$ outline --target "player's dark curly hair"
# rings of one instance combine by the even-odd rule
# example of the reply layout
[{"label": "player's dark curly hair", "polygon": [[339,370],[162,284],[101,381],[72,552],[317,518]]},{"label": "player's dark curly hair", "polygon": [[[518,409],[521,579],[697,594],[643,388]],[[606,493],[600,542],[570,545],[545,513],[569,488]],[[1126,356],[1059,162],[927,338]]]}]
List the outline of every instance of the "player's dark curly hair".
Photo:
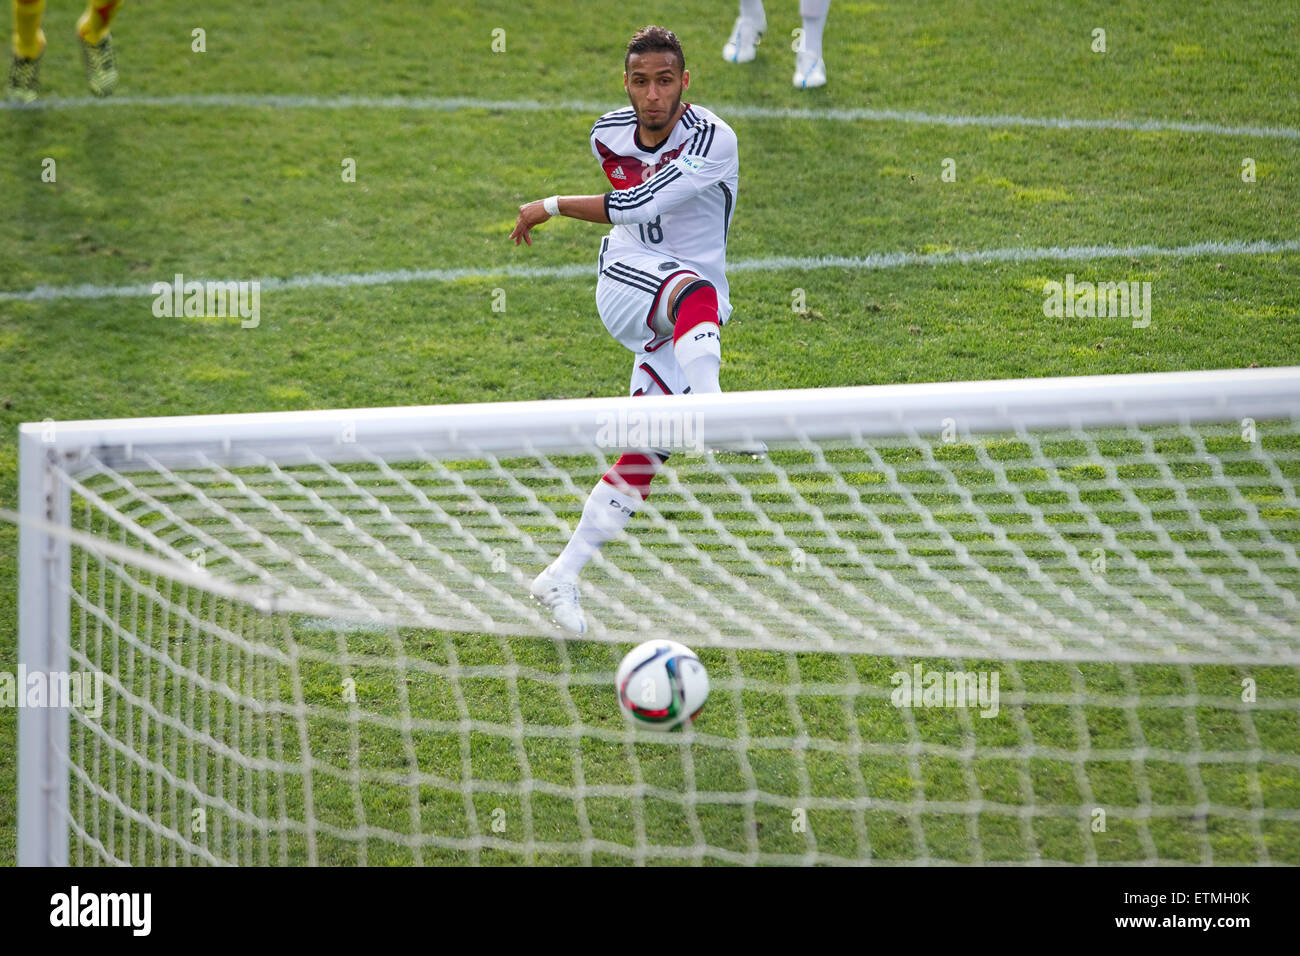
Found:
[{"label": "player's dark curly hair", "polygon": [[680,70],[685,70],[685,59],[680,42],[673,32],[659,26],[649,25],[637,31],[632,37],[628,44],[625,56],[625,71],[632,54],[639,54],[649,52],[672,52],[677,58]]}]

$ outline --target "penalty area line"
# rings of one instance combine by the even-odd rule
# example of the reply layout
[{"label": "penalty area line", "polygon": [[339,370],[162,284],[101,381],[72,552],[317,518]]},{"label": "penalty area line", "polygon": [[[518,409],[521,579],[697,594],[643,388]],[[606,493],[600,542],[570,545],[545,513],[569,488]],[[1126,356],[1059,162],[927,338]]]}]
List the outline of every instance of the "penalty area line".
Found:
[{"label": "penalty area line", "polygon": [[[0,110],[71,110],[93,108],[146,108],[396,109],[452,112],[470,109],[535,112],[580,112],[597,116],[627,104],[577,101],[543,101],[527,99],[499,100],[461,97],[378,96],[216,93],[161,96],[139,96],[46,98],[29,104],[0,100]],[[1208,135],[1300,140],[1300,129],[1279,126],[1151,119],[1040,117],[1011,114],[972,115],[935,113],[919,110],[864,108],[804,108],[715,103],[703,104],[725,118],[895,123],[957,127],[1009,127],[1075,130],[1104,130],[1138,132],[1170,132]]]},{"label": "penalty area line", "polygon": [[[1300,252],[1300,239],[1280,240],[1209,241],[1169,247],[1147,244],[1125,246],[1105,245],[1067,246],[917,253],[911,252],[873,253],[863,256],[770,257],[729,262],[727,272],[833,269],[873,271],[914,266],[934,266],[1051,261],[1080,262],[1117,258],[1182,258],[1253,255]],[[419,269],[337,274],[309,274],[284,278],[276,277],[215,281],[257,281],[261,292],[296,289],[339,288],[394,285],[423,282],[449,282],[464,279],[517,278],[551,279],[594,277],[591,263],[553,266],[504,266],[496,268]],[[85,284],[58,286],[41,285],[27,291],[0,291],[0,302],[30,302],[74,299],[89,300],[156,296],[155,284],[172,288],[171,278],[154,283],[111,286]],[[190,277],[185,281],[214,281]]]}]

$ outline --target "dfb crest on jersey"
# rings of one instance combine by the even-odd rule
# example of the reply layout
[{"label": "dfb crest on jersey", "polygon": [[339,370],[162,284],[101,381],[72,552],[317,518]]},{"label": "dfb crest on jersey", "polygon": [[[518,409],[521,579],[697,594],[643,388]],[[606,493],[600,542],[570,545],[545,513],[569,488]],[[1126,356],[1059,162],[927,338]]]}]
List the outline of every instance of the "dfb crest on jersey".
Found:
[{"label": "dfb crest on jersey", "polygon": [[679,264],[678,262],[670,260],[660,263],[658,267],[659,271],[668,271],[672,269],[678,268]]}]

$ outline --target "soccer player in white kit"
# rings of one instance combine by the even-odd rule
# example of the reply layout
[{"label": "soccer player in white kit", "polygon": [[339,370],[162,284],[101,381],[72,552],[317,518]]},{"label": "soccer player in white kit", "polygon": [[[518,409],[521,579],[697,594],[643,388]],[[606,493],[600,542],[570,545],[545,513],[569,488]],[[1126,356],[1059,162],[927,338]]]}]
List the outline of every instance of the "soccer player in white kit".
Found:
[{"label": "soccer player in white kit", "polygon": [[[614,189],[601,195],[551,197],[522,205],[511,238],[531,244],[530,229],[557,214],[614,226],[599,247],[596,298],[599,315],[611,334],[634,354],[630,394],[719,393],[720,331],[731,311],[725,268],[725,247],[737,195],[739,161],[736,135],[725,122],[704,107],[681,102],[690,80],[679,41],[670,30],[648,25],[633,36],[626,51],[624,84],[632,106],[603,114],[591,129],[590,147]],[[587,629],[576,586],[579,573],[601,546],[618,535],[648,496],[650,482],[668,454],[654,451],[625,453],[590,493],[578,526],[564,550],[534,581],[530,590],[563,628],[580,634]]]}]

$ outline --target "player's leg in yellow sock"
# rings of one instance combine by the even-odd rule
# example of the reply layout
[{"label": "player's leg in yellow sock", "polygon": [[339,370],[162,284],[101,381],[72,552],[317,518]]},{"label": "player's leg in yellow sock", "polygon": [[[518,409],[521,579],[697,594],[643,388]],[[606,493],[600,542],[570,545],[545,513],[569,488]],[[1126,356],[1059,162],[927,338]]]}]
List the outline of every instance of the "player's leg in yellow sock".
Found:
[{"label": "player's leg in yellow sock", "polygon": [[77,32],[80,39],[87,79],[91,92],[98,96],[108,96],[117,84],[118,76],[109,25],[121,4],[121,0],[90,0],[86,10],[77,23]]},{"label": "player's leg in yellow sock", "polygon": [[45,48],[46,42],[41,26],[46,0],[12,0],[14,25],[13,53],[6,91],[7,98],[23,102],[32,102],[37,98],[39,87],[39,62]]},{"label": "player's leg in yellow sock", "polygon": [[14,37],[13,42],[13,52],[22,58],[33,59],[39,58],[46,45],[46,39],[41,27],[46,0],[13,0]]},{"label": "player's leg in yellow sock", "polygon": [[108,33],[111,22],[123,0],[90,0],[85,11],[77,22],[77,32],[82,39],[93,46],[99,44]]}]

